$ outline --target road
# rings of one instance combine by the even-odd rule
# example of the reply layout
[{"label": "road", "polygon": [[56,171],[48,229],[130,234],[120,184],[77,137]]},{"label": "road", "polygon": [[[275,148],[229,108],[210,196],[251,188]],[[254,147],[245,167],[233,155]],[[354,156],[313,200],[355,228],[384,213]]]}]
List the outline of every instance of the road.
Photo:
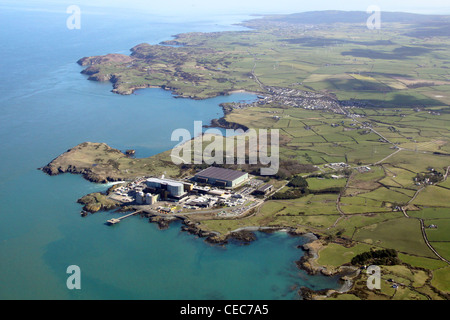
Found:
[{"label": "road", "polygon": [[377,165],[382,163],[399,152],[405,149],[401,148],[398,148],[396,151],[391,154],[387,156],[381,160],[373,164],[373,165]]},{"label": "road", "polygon": [[326,229],[335,228],[338,222],[342,219],[346,218],[346,214],[341,210],[340,205],[340,201],[343,194],[348,187],[348,185],[353,175],[353,171],[352,173],[347,180],[346,184],[342,191],[340,192],[336,201],[336,207],[339,213],[340,213],[340,217],[335,221],[333,225]]},{"label": "road", "polygon": [[415,200],[419,193],[425,189],[425,186],[422,187],[416,191],[414,195],[407,203],[407,205],[408,205]]},{"label": "road", "polygon": [[445,174],[443,178],[443,181],[446,181],[448,177],[450,168],[450,166],[448,166]]},{"label": "road", "polygon": [[421,228],[423,237],[425,241],[425,242],[430,249],[431,250],[432,250],[435,255],[440,258],[440,259],[448,264],[450,264],[450,262],[439,254],[431,245],[429,241],[428,240],[425,229],[424,221],[423,219],[419,219],[421,224]]},{"label": "road", "polygon": [[255,60],[254,65],[251,71],[251,73],[253,77],[258,84],[261,88],[262,90],[266,91],[266,89],[264,85],[262,83],[258,78],[255,73],[255,69],[257,64],[256,60],[256,56],[249,51],[248,52],[254,59]]},{"label": "road", "polygon": [[[441,260],[447,263],[448,264],[450,264],[450,262],[446,259],[441,256],[434,248],[429,241],[427,237],[424,221],[422,218],[418,218],[410,217],[407,213],[407,211],[405,207],[401,207],[402,211],[405,217],[411,219],[418,219],[420,222],[421,226],[421,230],[424,241],[431,251]],[[418,189],[412,198],[408,201],[407,205],[408,205],[415,200],[419,193],[425,189],[425,186],[421,187],[423,188]],[[448,176],[448,172],[450,167],[448,167],[447,170],[447,174]],[[444,182],[446,178],[447,177],[445,177]]]}]

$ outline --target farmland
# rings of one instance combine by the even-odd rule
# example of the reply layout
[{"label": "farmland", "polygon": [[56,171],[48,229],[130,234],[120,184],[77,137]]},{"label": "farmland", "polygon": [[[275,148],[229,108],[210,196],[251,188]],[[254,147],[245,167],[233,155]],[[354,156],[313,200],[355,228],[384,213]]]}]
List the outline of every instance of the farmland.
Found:
[{"label": "farmland", "polygon": [[[83,58],[78,62],[87,68],[83,71],[91,80],[112,81],[115,93],[130,94],[136,89],[155,86],[170,90],[179,97],[201,99],[222,95],[238,90],[258,93],[260,99],[256,102],[223,104],[226,122],[253,129],[277,129],[280,134],[280,158],[282,165],[276,178],[281,186],[297,175],[304,177],[309,185],[306,193],[295,199],[268,198],[252,215],[233,219],[215,218],[198,220],[199,228],[226,234],[243,227],[266,227],[289,228],[300,233],[312,232],[319,236],[323,246],[316,262],[333,271],[350,262],[355,255],[372,250],[395,249],[402,264],[382,267],[383,280],[381,291],[371,292],[364,288],[366,277],[362,272],[351,292],[341,297],[347,299],[449,299],[450,223],[450,183],[448,177],[450,162],[450,40],[445,32],[449,17],[444,17],[432,26],[419,16],[408,16],[399,22],[390,17],[381,31],[368,30],[361,22],[301,25],[300,18],[308,20],[308,16],[281,16],[252,20],[243,24],[252,29],[236,32],[180,34],[174,39],[158,45],[141,44],[133,48],[130,56],[121,55]],[[174,176],[181,173],[161,155],[152,159],[130,160],[120,156],[119,165],[140,174],[162,171],[166,163]],[[297,173],[290,170],[292,163],[315,169]],[[402,284],[393,289],[388,279]],[[286,186],[279,193],[289,192],[292,187]],[[92,153],[91,157],[104,158]]]},{"label": "farmland", "polygon": [[[156,45],[140,44],[132,48],[130,56],[120,54],[86,57],[78,62],[87,68],[83,71],[92,80],[113,82],[115,93],[130,94],[136,89],[156,86],[168,89],[180,96],[202,99],[239,90],[243,90],[265,94],[266,90],[259,84],[328,94],[342,101],[356,100],[386,107],[411,106],[440,106],[450,103],[448,72],[449,54],[447,37],[414,37],[410,35],[411,23],[417,23],[416,17],[405,23],[386,22],[382,32],[367,30],[364,17],[359,23],[342,23],[338,24],[305,26],[298,22],[280,25],[278,21],[268,18],[247,21],[243,25],[251,28],[246,31],[207,33],[189,33],[176,35],[175,39]],[[326,15],[318,13],[317,21],[326,20]],[[440,119],[441,126],[445,126],[445,119]],[[424,22],[422,27],[433,29]]]},{"label": "farmland", "polygon": [[[340,194],[310,194],[302,198],[289,200],[268,200],[258,213],[250,218],[227,221],[202,221],[206,227],[214,229],[219,222],[222,232],[244,227],[261,225],[277,227],[287,227],[321,234],[331,239],[321,252],[317,262],[331,270],[337,269],[340,265],[348,263],[355,254],[378,248],[392,248],[400,252],[400,259],[415,273],[420,272],[420,281],[414,278],[407,281],[412,288],[401,288],[396,291],[386,285],[380,294],[369,298],[402,299],[425,298],[442,299],[443,295],[434,293],[437,287],[443,293],[448,292],[444,281],[446,262],[440,260],[425,243],[422,233],[420,220],[424,221],[425,228],[435,223],[437,229],[426,228],[429,242],[443,258],[449,259],[448,224],[450,217],[448,198],[447,180],[434,185],[418,185],[414,179],[418,173],[428,173],[432,168],[444,174],[450,164],[449,156],[436,151],[448,145],[447,130],[437,127],[434,132],[428,126],[435,118],[430,117],[429,110],[416,111],[406,108],[396,112],[404,114],[401,126],[391,110],[376,110],[374,117],[366,116],[363,121],[372,123],[370,128],[381,134],[388,131],[391,144],[379,140],[373,130],[370,134],[357,134],[368,129],[359,128],[359,122],[349,120],[344,115],[332,114],[326,111],[312,111],[303,109],[267,108],[236,109],[226,116],[227,120],[245,125],[270,127],[270,121],[275,111],[280,120],[271,123],[271,127],[279,129],[285,143],[280,146],[280,154],[284,157],[315,165],[317,169],[313,174],[303,174],[313,192],[337,187],[342,189]],[[326,165],[341,158],[350,166],[346,169],[335,170]],[[420,142],[411,143],[410,135],[420,132],[427,127],[427,137]],[[354,244],[348,248],[335,243],[333,239],[344,239]],[[356,139],[336,144],[337,137],[349,136],[349,132]],[[426,117],[428,122],[408,121],[418,117]],[[418,271],[413,268],[424,268],[429,270],[429,274]],[[329,123],[341,123],[345,124],[333,128]],[[439,275],[431,282],[433,271]],[[439,145],[435,144],[437,136],[442,140]],[[400,130],[387,130],[394,126]],[[386,274],[392,275],[391,270],[386,270]],[[352,160],[348,154],[356,155]],[[354,108],[353,113],[362,111]],[[304,130],[306,124],[311,130]],[[442,110],[447,110],[447,106],[442,106]],[[404,215],[402,207],[409,216]],[[308,141],[302,142],[303,136]]]}]

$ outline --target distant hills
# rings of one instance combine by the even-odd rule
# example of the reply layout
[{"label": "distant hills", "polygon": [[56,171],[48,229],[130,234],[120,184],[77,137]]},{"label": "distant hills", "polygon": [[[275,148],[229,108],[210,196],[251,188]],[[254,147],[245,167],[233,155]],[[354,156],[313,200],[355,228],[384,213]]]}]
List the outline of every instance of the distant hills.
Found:
[{"label": "distant hills", "polygon": [[[265,19],[272,21],[284,22],[300,24],[321,24],[344,23],[364,23],[370,15],[366,12],[362,11],[345,11],[329,10],[327,11],[315,11],[283,15],[266,17]],[[407,23],[425,23],[446,22],[450,22],[450,15],[431,15],[397,12],[387,12],[381,11],[382,21],[392,23],[392,22]]]},{"label": "distant hills", "polygon": [[[348,11],[329,10],[325,11],[315,11],[282,15],[267,15],[257,19],[247,21],[243,24],[252,28],[266,28],[272,25],[286,24],[291,25],[327,25],[339,23],[358,24],[365,27],[367,20],[371,14],[364,11]],[[381,23],[393,23],[412,24],[411,32],[406,33],[407,36],[425,38],[423,37],[442,36],[450,36],[450,15],[440,15],[420,14],[400,12],[389,12],[381,11]]]}]

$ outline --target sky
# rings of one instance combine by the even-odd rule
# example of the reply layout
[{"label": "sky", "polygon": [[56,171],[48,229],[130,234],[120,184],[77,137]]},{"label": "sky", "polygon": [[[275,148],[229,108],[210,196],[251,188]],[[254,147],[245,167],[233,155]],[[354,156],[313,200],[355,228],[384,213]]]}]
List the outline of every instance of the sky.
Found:
[{"label": "sky", "polygon": [[0,6],[4,5],[14,7],[24,6],[38,10],[54,10],[71,5],[77,5],[81,7],[112,8],[124,8],[154,15],[191,15],[195,16],[213,14],[283,14],[309,11],[326,10],[366,11],[369,6],[374,5],[380,7],[381,11],[398,11],[431,14],[450,14],[450,1],[446,0],[343,0],[248,0],[20,0],[0,0]]}]

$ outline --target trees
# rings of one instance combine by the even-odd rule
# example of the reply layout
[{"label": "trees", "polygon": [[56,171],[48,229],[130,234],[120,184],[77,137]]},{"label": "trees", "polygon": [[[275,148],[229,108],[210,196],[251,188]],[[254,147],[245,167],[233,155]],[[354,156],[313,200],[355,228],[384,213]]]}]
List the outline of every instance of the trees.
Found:
[{"label": "trees", "polygon": [[298,188],[303,190],[308,188],[308,184],[307,180],[300,176],[294,176],[296,177],[292,178],[288,185],[292,187]]},{"label": "trees", "polygon": [[359,254],[352,258],[351,263],[353,265],[365,265],[369,264],[384,265],[396,265],[402,262],[398,259],[397,252],[393,249],[384,249],[380,250],[365,252]]}]

